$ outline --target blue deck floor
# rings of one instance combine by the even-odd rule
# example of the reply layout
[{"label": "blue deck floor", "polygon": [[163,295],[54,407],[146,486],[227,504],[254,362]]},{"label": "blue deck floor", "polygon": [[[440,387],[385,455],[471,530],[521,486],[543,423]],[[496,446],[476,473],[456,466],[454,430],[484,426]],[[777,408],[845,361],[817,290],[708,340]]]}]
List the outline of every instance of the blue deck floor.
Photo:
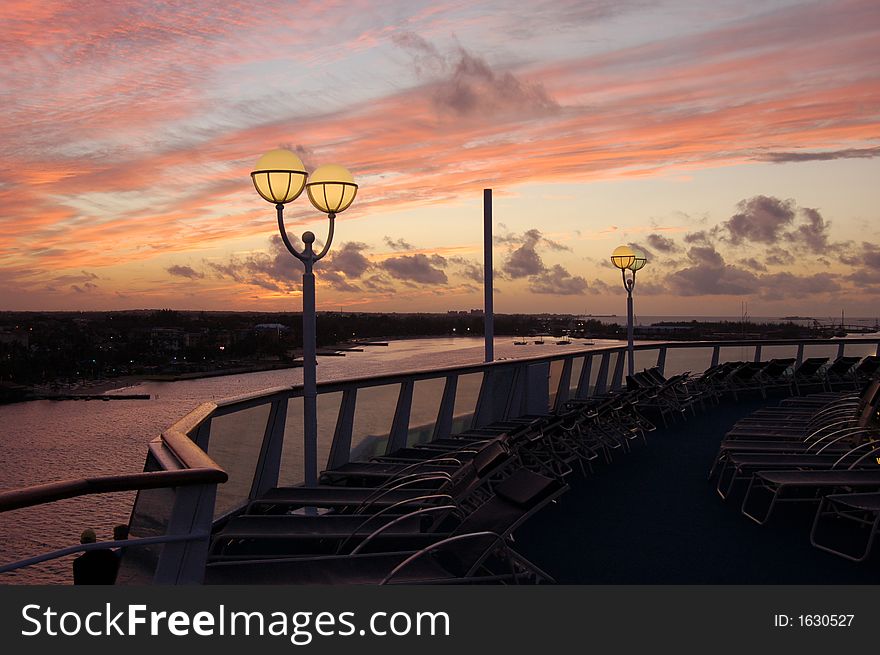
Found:
[{"label": "blue deck floor", "polygon": [[723,403],[695,416],[649,434],[648,445],[636,444],[632,453],[616,458],[612,465],[601,465],[588,478],[571,477],[571,490],[555,504],[545,509],[516,533],[516,549],[564,584],[880,584],[880,556],[876,551],[870,560],[859,565],[814,548],[808,540],[815,507],[780,506],[768,525],[760,527],[739,513],[741,494],[725,502],[716,494],[714,485],[706,477],[723,435],[739,418],[768,403],[758,400]]}]

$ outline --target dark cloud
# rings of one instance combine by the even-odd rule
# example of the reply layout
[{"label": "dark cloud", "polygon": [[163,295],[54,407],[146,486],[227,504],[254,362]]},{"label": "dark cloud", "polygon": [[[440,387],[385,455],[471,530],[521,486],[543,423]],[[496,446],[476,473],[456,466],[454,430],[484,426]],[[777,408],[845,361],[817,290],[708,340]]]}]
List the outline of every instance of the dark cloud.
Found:
[{"label": "dark cloud", "polygon": [[[484,280],[484,272],[482,264],[457,256],[449,257],[449,262],[460,267],[456,272],[459,275],[469,280],[482,284]],[[505,277],[501,271],[495,271],[495,277],[496,279]]]},{"label": "dark cloud", "polygon": [[652,233],[648,235],[647,240],[648,244],[657,251],[664,253],[672,253],[677,252],[679,248],[673,239]]},{"label": "dark cloud", "polygon": [[759,155],[755,157],[756,160],[777,163],[799,162],[810,161],[826,161],[839,159],[860,158],[872,158],[880,156],[880,147],[873,147],[869,148],[854,148],[820,152],[772,152]]},{"label": "dark cloud", "polygon": [[81,284],[99,279],[99,275],[83,270],[78,274],[68,274],[54,277],[51,281],[52,285],[62,286],[70,284]]},{"label": "dark cloud", "polygon": [[191,267],[186,265],[172,265],[165,269],[171,276],[182,277],[190,279],[200,279],[204,278],[204,273],[197,271]]},{"label": "dark cloud", "polygon": [[335,270],[328,271],[322,271],[320,275],[321,282],[327,283],[336,290],[343,292],[357,292],[361,291],[361,288],[352,283]]},{"label": "dark cloud", "polygon": [[239,283],[249,284],[270,290],[286,293],[299,288],[302,274],[302,266],[288,252],[280,237],[276,235],[270,238],[269,253],[255,253],[243,258],[233,256],[226,263],[209,262],[208,266],[219,277],[228,277]]},{"label": "dark cloud", "polygon": [[829,248],[829,236],[828,231],[830,226],[824,219],[818,210],[810,208],[802,208],[798,214],[806,218],[806,223],[799,225],[791,232],[785,235],[787,240],[801,245],[811,252],[818,254],[825,253]]},{"label": "dark cloud", "polygon": [[827,273],[820,273],[812,275],[799,276],[788,272],[781,272],[762,276],[761,281],[762,286],[761,297],[767,300],[782,300],[794,297],[801,297],[818,294],[839,292],[841,288],[834,275]]},{"label": "dark cloud", "polygon": [[756,292],[760,284],[758,279],[753,273],[728,265],[716,267],[703,264],[679,270],[668,276],[667,283],[671,292],[678,295],[685,296],[716,295],[749,295]]},{"label": "dark cloud", "polygon": [[744,266],[753,270],[760,271],[766,271],[767,269],[766,265],[765,265],[753,257],[739,260],[739,263]]},{"label": "dark cloud", "polygon": [[513,251],[504,264],[502,270],[513,279],[521,278],[539,274],[545,271],[545,267],[543,261],[535,250],[534,245],[529,245],[525,244]]},{"label": "dark cloud", "polygon": [[576,295],[585,293],[588,288],[587,280],[580,276],[573,276],[561,265],[557,264],[530,278],[529,290],[535,293],[562,295]]},{"label": "dark cloud", "polygon": [[779,247],[771,247],[765,252],[764,259],[766,263],[772,266],[787,266],[791,264],[792,256],[789,252]]},{"label": "dark cloud", "polygon": [[606,295],[616,290],[612,286],[602,280],[597,278],[592,281],[589,285],[588,289],[589,293]]},{"label": "dark cloud", "polygon": [[413,250],[414,246],[406,241],[402,238],[395,240],[388,236],[384,236],[384,241],[387,246],[394,250],[401,251],[406,251]]},{"label": "dark cloud", "polygon": [[538,229],[533,228],[520,235],[514,234],[507,234],[496,237],[496,243],[510,246],[519,245],[508,256],[502,265],[501,272],[511,278],[515,279],[538,275],[544,273],[547,269],[541,257],[537,251],[539,245],[553,251],[571,250],[566,246],[546,238]]},{"label": "dark cloud", "polygon": [[687,233],[684,237],[684,241],[687,243],[710,243],[711,241],[710,235],[706,230],[702,230],[695,232],[691,233]]},{"label": "dark cloud", "polygon": [[510,72],[497,72],[483,59],[460,47],[450,54],[445,55],[421,37],[412,33],[397,33],[392,38],[393,42],[410,53],[416,74],[428,79],[433,89],[432,100],[435,107],[442,115],[451,114],[457,117],[515,115],[522,118],[543,115],[556,112],[559,107],[540,83],[523,81]]},{"label": "dark cloud", "polygon": [[92,282],[85,282],[82,286],[74,284],[69,287],[78,294],[83,294],[87,293],[92,292],[98,289],[98,285],[97,285]]},{"label": "dark cloud", "polygon": [[443,269],[448,265],[446,259],[438,255],[427,256],[423,254],[402,255],[386,259],[381,266],[393,277],[403,281],[424,284],[447,284],[448,280],[446,273]]},{"label": "dark cloud", "polygon": [[707,245],[705,246],[694,246],[688,250],[687,255],[690,261],[694,264],[707,267],[718,268],[724,266],[724,259],[713,246]]},{"label": "dark cloud", "polygon": [[363,280],[362,282],[363,286],[372,291],[383,293],[389,293],[394,291],[394,286],[388,278],[382,275],[377,274]]},{"label": "dark cloud", "polygon": [[753,242],[769,244],[775,243],[780,239],[786,228],[793,223],[795,216],[794,203],[790,200],[783,201],[776,198],[761,195],[742,201],[737,204],[738,212],[722,225],[731,244],[738,245],[744,242]]},{"label": "dark cloud", "polygon": [[327,264],[324,268],[330,269],[343,274],[348,278],[360,278],[371,268],[371,261],[362,253],[368,248],[367,244],[359,242],[349,242],[341,244],[337,249],[331,250],[327,260]]}]

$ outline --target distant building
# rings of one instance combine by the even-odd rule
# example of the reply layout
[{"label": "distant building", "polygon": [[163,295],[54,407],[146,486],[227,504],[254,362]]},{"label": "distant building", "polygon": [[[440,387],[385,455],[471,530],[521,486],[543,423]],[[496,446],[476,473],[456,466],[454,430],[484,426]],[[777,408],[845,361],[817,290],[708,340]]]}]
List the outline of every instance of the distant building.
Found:
[{"label": "distant building", "polygon": [[150,329],[150,346],[155,350],[166,353],[174,353],[178,352],[184,347],[186,340],[185,332],[180,328],[154,327]]}]

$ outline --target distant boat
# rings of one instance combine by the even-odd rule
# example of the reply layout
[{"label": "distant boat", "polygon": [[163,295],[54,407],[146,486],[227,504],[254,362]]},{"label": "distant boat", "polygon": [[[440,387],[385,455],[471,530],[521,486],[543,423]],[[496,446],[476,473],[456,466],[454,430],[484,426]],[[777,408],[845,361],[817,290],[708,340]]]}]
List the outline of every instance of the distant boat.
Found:
[{"label": "distant boat", "polygon": [[545,343],[543,337],[537,337],[539,338],[534,341],[534,344],[538,345],[542,345]]},{"label": "distant boat", "polygon": [[512,343],[515,345],[527,345],[528,342],[525,340],[516,340]]},{"label": "distant boat", "polygon": [[569,345],[572,343],[570,339],[564,337],[562,338],[561,338],[556,341],[556,345]]}]

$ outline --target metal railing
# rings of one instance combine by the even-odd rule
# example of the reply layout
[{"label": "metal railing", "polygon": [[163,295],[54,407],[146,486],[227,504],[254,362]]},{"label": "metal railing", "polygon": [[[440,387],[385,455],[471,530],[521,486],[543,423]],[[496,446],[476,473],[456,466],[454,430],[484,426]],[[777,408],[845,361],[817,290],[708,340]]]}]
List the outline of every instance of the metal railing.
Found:
[{"label": "metal railing", "polygon": [[189,584],[202,582],[211,531],[216,488],[228,479],[227,473],[193,442],[189,435],[207,416],[212,409],[204,404],[149,443],[149,452],[144,472],[125,475],[98,476],[48,483],[0,493],[0,513],[86,495],[138,491],[138,497],[153,490],[167,492],[163,504],[167,514],[159,533],[137,536],[133,512],[132,538],[122,541],[81,544],[60,549],[0,566],[0,574],[79,552],[117,547],[124,548],[130,565],[142,559],[143,552],[153,548],[153,557],[149,557],[148,573],[139,577],[139,581],[161,584]]},{"label": "metal railing", "polygon": [[[203,577],[210,529],[274,487],[302,484],[302,387],[281,387],[200,405],[150,444],[145,473],[56,483],[0,494],[0,511],[83,494],[138,490],[132,513],[132,537],[162,544],[161,551],[136,563],[134,580],[160,582],[199,582]],[[570,350],[545,356],[325,382],[318,384],[319,450],[329,469],[422,442],[445,437],[462,430],[518,416],[550,413],[572,398],[579,400],[620,388],[624,380],[626,344],[586,350]],[[635,369],[656,366],[664,373],[700,372],[723,361],[791,357],[799,364],[806,355],[843,356],[846,351],[880,355],[880,337],[820,340],[803,339],[640,343],[634,346]],[[171,493],[169,497],[155,497],[158,492]]]}]

